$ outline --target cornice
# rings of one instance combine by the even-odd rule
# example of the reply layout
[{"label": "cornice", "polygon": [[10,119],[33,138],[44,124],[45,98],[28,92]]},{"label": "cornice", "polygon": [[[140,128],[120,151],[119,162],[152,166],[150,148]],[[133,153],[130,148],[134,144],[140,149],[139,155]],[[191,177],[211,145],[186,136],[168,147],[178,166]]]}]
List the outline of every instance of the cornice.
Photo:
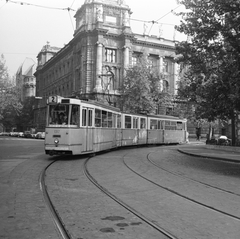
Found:
[{"label": "cornice", "polygon": [[136,38],[134,39],[133,39],[132,43],[135,44],[149,46],[160,48],[165,49],[171,50],[175,50],[175,46],[169,46],[164,44],[158,43],[153,43],[148,41],[144,41],[138,40]]}]

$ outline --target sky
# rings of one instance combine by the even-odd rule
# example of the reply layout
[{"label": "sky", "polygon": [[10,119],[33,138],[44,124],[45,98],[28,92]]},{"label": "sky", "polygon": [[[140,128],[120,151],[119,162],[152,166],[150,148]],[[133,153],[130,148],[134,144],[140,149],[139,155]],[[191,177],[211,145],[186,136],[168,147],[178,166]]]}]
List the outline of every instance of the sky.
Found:
[{"label": "sky", "polygon": [[[37,55],[48,41],[50,45],[62,48],[66,44],[73,38],[75,27],[75,20],[74,15],[79,8],[84,4],[85,0],[25,0],[21,1],[17,0],[0,0],[0,54],[3,54],[6,61],[5,65],[8,69],[10,76],[14,76],[21,65],[25,60],[30,58],[37,63]],[[179,25],[181,19],[172,13],[177,12],[184,11],[184,7],[177,4],[177,0],[125,0],[125,3],[130,7],[132,12],[130,25],[134,33],[144,34],[144,23],[147,28],[146,32],[150,35],[156,35],[168,39],[173,39],[181,41],[187,38],[176,31],[174,35],[174,25]],[[153,21],[157,21],[162,24],[150,23]],[[67,8],[71,8],[68,12]]]}]

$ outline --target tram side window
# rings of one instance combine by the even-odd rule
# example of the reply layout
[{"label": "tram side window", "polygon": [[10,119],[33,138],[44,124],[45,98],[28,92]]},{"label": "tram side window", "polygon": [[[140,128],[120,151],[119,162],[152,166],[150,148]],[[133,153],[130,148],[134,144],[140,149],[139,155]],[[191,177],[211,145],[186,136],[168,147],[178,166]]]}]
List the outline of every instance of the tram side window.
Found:
[{"label": "tram side window", "polygon": [[108,127],[107,115],[107,111],[102,111],[102,127]]},{"label": "tram side window", "polygon": [[95,109],[95,127],[101,127],[101,110],[97,109]]},{"label": "tram side window", "polygon": [[112,128],[113,124],[113,119],[112,114],[113,113],[109,112],[108,112],[107,116],[108,114],[107,120],[108,124],[108,128]]},{"label": "tram side window", "polygon": [[165,130],[170,130],[170,121],[165,121]]},{"label": "tram side window", "polygon": [[163,129],[163,121],[159,120],[158,121],[158,129]]},{"label": "tram side window", "polygon": [[92,124],[92,110],[88,110],[88,126],[90,126],[91,128]]},{"label": "tram side window", "polygon": [[79,106],[77,105],[72,105],[72,112],[70,122],[71,125],[79,125]]},{"label": "tram side window", "polygon": [[138,129],[139,119],[138,117],[133,117],[133,127],[134,129]]},{"label": "tram side window", "polygon": [[150,129],[157,129],[158,128],[158,124],[157,120],[151,119],[150,122]]},{"label": "tram side window", "polygon": [[82,109],[82,126],[87,126],[87,109]]},{"label": "tram side window", "polygon": [[176,130],[176,122],[174,121],[165,121],[165,130]]},{"label": "tram side window", "polygon": [[140,128],[142,129],[146,129],[146,119],[145,118],[141,118],[140,121]]},{"label": "tram side window", "polygon": [[184,129],[183,126],[183,122],[177,122],[177,128],[175,129],[179,130],[183,130]]},{"label": "tram side window", "polygon": [[175,121],[171,121],[171,130],[176,130],[177,128],[177,122]]},{"label": "tram side window", "polygon": [[131,116],[125,116],[125,128],[131,128]]},{"label": "tram side window", "polygon": [[113,123],[112,127],[115,128],[116,128],[116,124],[117,116],[116,114],[113,114]]},{"label": "tram side window", "polygon": [[121,115],[119,113],[117,116],[117,128],[121,128]]}]

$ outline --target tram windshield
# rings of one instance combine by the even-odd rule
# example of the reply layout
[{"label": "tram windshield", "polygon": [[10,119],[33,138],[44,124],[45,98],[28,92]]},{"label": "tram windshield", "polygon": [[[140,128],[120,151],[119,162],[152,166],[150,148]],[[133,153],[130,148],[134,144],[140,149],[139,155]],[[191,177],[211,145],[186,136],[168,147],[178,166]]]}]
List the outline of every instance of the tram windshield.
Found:
[{"label": "tram windshield", "polygon": [[61,124],[61,127],[67,126],[71,126],[75,127],[79,126],[80,113],[79,106],[77,105],[72,105],[59,104],[55,105],[49,105],[49,107],[47,123],[48,126],[60,126]]}]

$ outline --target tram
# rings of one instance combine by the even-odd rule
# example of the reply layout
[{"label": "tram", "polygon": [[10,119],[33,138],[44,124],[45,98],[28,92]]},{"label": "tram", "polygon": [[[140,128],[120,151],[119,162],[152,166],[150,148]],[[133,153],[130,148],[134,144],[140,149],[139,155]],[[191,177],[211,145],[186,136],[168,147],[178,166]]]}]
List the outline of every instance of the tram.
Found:
[{"label": "tram", "polygon": [[185,143],[187,140],[187,124],[186,120],[171,116],[163,115],[144,115],[123,113],[117,108],[99,103],[95,101],[85,101],[73,98],[65,98],[58,96],[50,96],[47,101],[47,115],[45,135],[45,153],[51,155],[57,155],[61,154],[70,155],[78,155],[97,152],[124,146],[156,144],[174,144]]}]

